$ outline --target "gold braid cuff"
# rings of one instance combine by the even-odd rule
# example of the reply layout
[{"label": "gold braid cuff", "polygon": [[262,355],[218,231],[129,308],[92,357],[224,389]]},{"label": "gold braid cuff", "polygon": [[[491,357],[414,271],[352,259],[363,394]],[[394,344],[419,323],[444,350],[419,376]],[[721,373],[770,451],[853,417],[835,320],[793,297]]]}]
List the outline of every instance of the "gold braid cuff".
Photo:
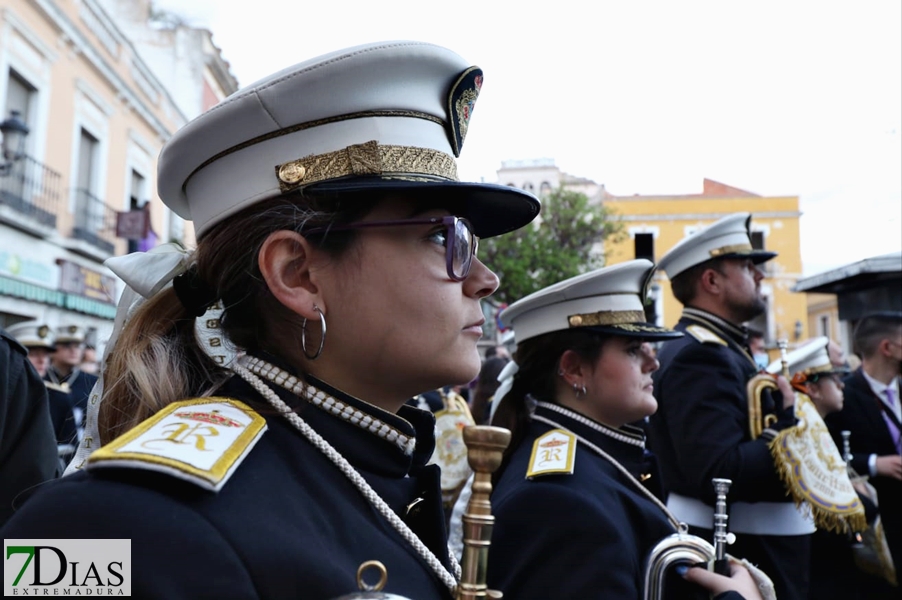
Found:
[{"label": "gold braid cuff", "polygon": [[393,145],[380,145],[375,140],[324,154],[307,156],[275,167],[282,194],[311,184],[351,176],[393,176],[400,179],[422,178],[458,181],[455,159],[448,154],[432,149]]}]

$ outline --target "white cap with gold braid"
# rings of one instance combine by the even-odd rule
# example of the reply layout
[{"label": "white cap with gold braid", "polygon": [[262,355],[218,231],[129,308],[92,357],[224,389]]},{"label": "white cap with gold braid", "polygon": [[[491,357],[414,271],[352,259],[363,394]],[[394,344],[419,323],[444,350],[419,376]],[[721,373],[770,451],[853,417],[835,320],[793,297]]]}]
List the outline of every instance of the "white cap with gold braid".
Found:
[{"label": "white cap with gold braid", "polygon": [[547,333],[564,330],[589,329],[609,334],[654,339],[667,339],[681,337],[681,333],[646,322],[644,307],[648,280],[654,268],[653,262],[643,259],[638,259],[592,271],[563,281],[536,292],[516,302],[502,311],[500,319],[505,326],[513,328],[517,343]]},{"label": "white cap with gold braid", "polygon": [[[802,379],[810,379],[820,375],[835,373],[844,374],[850,372],[847,367],[834,365],[830,359],[828,348],[829,340],[825,335],[809,340],[799,347],[787,353],[786,358],[789,373],[795,379],[795,375],[800,375]],[[767,373],[776,374],[782,372],[782,359],[778,359],[769,364],[767,368]]]},{"label": "white cap with gold braid", "polygon": [[521,227],[538,215],[539,202],[532,194],[511,187],[458,181],[455,157],[459,156],[483,81],[483,72],[449,49],[421,42],[399,41],[369,44],[330,53],[289,67],[235,93],[178,131],[165,146],[159,159],[159,192],[164,203],[183,218],[193,220],[199,237],[225,218],[260,201],[303,189],[305,194],[343,194],[379,191],[443,202],[459,216],[469,218],[478,237],[490,237]]},{"label": "white cap with gold braid", "polygon": [[757,265],[778,256],[775,252],[753,249],[749,231],[751,216],[748,212],[739,212],[728,215],[684,238],[663,256],[657,265],[657,269],[664,271],[671,280],[681,273],[697,265],[714,258],[751,258]]}]

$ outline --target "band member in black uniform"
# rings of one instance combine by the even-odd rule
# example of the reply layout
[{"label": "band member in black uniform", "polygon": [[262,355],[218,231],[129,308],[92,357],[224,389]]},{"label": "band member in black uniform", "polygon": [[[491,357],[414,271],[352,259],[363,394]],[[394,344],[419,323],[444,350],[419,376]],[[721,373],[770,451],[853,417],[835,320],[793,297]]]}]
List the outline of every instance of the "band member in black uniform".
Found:
[{"label": "band member in black uniform", "polygon": [[[28,350],[6,331],[0,328],[0,527],[10,518],[15,508],[25,501],[26,493],[38,485],[55,477],[58,473],[55,445],[48,412],[45,389],[37,373],[27,358]],[[26,337],[25,332],[19,327],[16,334]]]},{"label": "band member in black uniform", "polygon": [[[491,422],[511,429],[512,437],[491,498],[495,520],[488,566],[488,585],[515,599],[562,598],[633,600],[643,597],[645,563],[656,544],[679,530],[679,524],[648,486],[659,478],[649,470],[641,429],[628,425],[655,411],[651,374],[659,366],[649,343],[681,337],[679,333],[644,322],[643,302],[652,262],[636,260],[594,271],[550,286],[511,305],[502,313],[502,321],[514,330],[517,347],[513,379],[503,382],[497,393],[502,399]],[[731,578],[691,567],[684,577],[705,587],[707,592],[674,576],[670,597],[689,598],[701,594],[728,592],[717,598],[760,598],[759,591],[747,569],[735,562]]]},{"label": "band member in black uniform", "polygon": [[[867,475],[877,494],[881,519],[894,565],[897,582],[902,576],[902,475],[902,451],[900,439],[900,372],[902,368],[902,312],[882,312],[865,315],[858,323],[853,334],[854,348],[861,358],[861,366],[844,379],[844,404],[842,410],[829,416],[826,422],[837,444],[841,444],[841,431],[850,431],[849,443],[852,456],[852,466],[859,475]],[[900,590],[883,581],[866,576],[862,587],[867,590],[868,598],[897,598]]]},{"label": "band member in black uniform", "polygon": [[[61,459],[67,464],[74,455],[75,449],[84,433],[85,421],[90,393],[97,381],[97,376],[85,373],[80,368],[84,351],[85,329],[76,325],[63,325],[55,329],[55,351],[51,360],[51,365],[43,379],[48,382],[48,393],[52,396],[51,402]],[[69,413],[64,410],[62,400],[69,404]],[[63,414],[62,424],[57,426]]]},{"label": "band member in black uniform", "polygon": [[777,255],[771,252],[753,249],[749,239],[749,213],[736,213],[725,217],[682,240],[662,258],[657,267],[668,274],[675,297],[685,308],[675,329],[686,334],[682,339],[664,346],[658,356],[661,366],[653,378],[659,409],[649,420],[648,443],[658,458],[668,496],[668,507],[699,536],[710,539],[714,496],[712,477],[730,478],[730,527],[738,538],[730,551],[756,564],[774,580],[777,596],[782,600],[807,599],[810,546],[814,523],[788,496],[768,444],[776,432],[795,425],[792,391],[784,377],[779,377],[780,393],[774,394],[773,404],[761,409],[777,418],[758,439],[751,438],[746,384],[759,370],[747,347],[744,323],[767,310],[759,288],[764,275],[757,266]]},{"label": "band member in black uniform", "polygon": [[177,132],[161,152],[158,181],[162,200],[178,214],[193,219],[199,245],[190,256],[171,244],[107,262],[129,285],[120,304],[131,316],[108,342],[98,414],[90,411],[85,439],[70,469],[78,472],[48,486],[25,505],[3,532],[4,538],[131,538],[132,594],[146,598],[332,598],[357,591],[357,570],[365,561],[380,561],[388,577],[383,591],[419,600],[454,597],[457,568],[447,549],[438,467],[425,464],[433,453],[433,414],[403,404],[418,393],[472,380],[481,366],[477,346],[484,320],[479,301],[497,289],[499,279],[475,255],[478,237],[499,235],[527,224],[539,213],[534,196],[502,185],[459,183],[455,165],[482,82],[482,71],[449,50],[420,42],[386,42],[343,50],[290,67],[234,94]]},{"label": "band member in black uniform", "polygon": [[[841,409],[844,401],[842,377],[850,372],[840,346],[824,337],[818,337],[807,341],[786,356],[787,370],[792,375],[791,384],[794,390],[808,397],[822,418]],[[863,595],[852,552],[853,531],[835,531],[819,528],[812,537],[812,555],[809,600],[816,600],[865,600],[869,595]],[[768,372],[781,372],[783,360],[776,360],[767,367]],[[866,503],[870,524],[876,515],[876,508],[870,503]]]},{"label": "band member in black uniform", "polygon": [[[61,473],[73,456],[78,442],[78,426],[83,422],[84,408],[80,409],[78,421],[73,410],[73,398],[68,383],[57,384],[46,378],[51,368],[51,357],[56,350],[53,330],[47,325],[32,321],[16,324],[7,330],[28,350],[29,360],[43,379],[47,392],[50,419],[56,439]],[[53,376],[58,376],[55,370]]]},{"label": "band member in black uniform", "polygon": [[46,374],[50,366],[52,356],[55,350],[53,332],[49,326],[35,321],[27,321],[7,327],[7,333],[28,350],[28,359],[39,375],[42,379]]}]

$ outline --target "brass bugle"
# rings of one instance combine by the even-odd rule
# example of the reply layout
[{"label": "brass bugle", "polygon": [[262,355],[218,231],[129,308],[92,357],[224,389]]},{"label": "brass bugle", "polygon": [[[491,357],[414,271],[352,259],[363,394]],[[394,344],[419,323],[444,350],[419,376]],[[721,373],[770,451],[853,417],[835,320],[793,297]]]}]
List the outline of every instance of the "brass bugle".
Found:
[{"label": "brass bugle", "polygon": [[504,451],[510,442],[511,432],[504,428],[489,426],[468,426],[463,429],[464,441],[467,447],[469,464],[474,473],[472,493],[462,518],[463,540],[463,548],[461,562],[461,580],[458,587],[456,600],[466,600],[499,599],[503,597],[501,592],[487,589],[486,578],[488,555],[494,519],[491,510],[490,496],[492,489],[492,475],[500,466]]},{"label": "brass bugle", "polygon": [[[757,439],[762,434],[763,430],[777,421],[776,414],[763,414],[762,403],[762,398],[765,390],[779,390],[775,376],[768,373],[760,373],[748,381],[746,386],[749,422],[749,432],[752,440]],[[778,345],[781,351],[782,373],[789,380],[788,362],[786,353],[787,345],[786,340],[779,340]]]},{"label": "brass bugle", "polygon": [[670,568],[682,564],[689,564],[708,563],[714,559],[715,553],[713,545],[700,537],[689,534],[685,525],[681,523],[681,528],[679,532],[666,537],[655,545],[649,555],[644,576],[643,600],[660,600],[664,599],[665,583],[665,578]]},{"label": "brass bugle", "polygon": [[733,543],[735,536],[727,531],[728,514],[727,510],[726,495],[732,482],[728,479],[714,478],[712,482],[715,488],[716,498],[713,520],[713,545],[702,538],[688,533],[688,527],[682,522],[678,532],[667,537],[656,544],[649,554],[644,575],[643,600],[663,600],[665,589],[665,578],[670,568],[681,564],[688,565],[703,563],[712,565],[717,572],[727,571],[726,545]]},{"label": "brass bugle", "polygon": [[731,479],[721,478],[714,478],[712,481],[715,487],[716,499],[715,503],[713,536],[714,546],[714,569],[718,574],[729,576],[730,572],[726,557],[726,546],[733,543],[735,536],[728,531],[728,514],[726,496],[732,483]]}]

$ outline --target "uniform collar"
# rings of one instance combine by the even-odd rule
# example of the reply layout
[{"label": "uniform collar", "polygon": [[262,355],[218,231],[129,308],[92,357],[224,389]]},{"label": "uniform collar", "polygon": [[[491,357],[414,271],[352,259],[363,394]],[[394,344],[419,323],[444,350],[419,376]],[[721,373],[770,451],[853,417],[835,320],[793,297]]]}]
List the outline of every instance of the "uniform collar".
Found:
[{"label": "uniform collar", "polygon": [[735,325],[712,313],[701,309],[689,307],[684,307],[682,314],[682,318],[696,322],[714,330],[714,332],[730,338],[744,347],[747,343],[748,335],[748,330],[745,326]]},{"label": "uniform collar", "polygon": [[[356,468],[389,476],[403,476],[425,465],[431,457],[434,449],[434,418],[432,413],[405,405],[395,414],[350,395],[309,375],[300,375],[285,363],[270,355],[257,352],[256,356],[321,390],[354,412],[354,418],[346,418],[350,410],[332,411],[311,402],[266,379],[265,383],[305,421]],[[248,383],[238,377],[231,377],[216,394],[223,395],[235,395],[241,398],[253,398],[255,408],[266,417],[271,427],[274,422],[293,430],[290,423],[275,412]],[[411,439],[411,443],[406,450],[398,441],[400,435]]]},{"label": "uniform collar", "polygon": [[640,428],[629,425],[625,425],[619,428],[610,427],[563,406],[545,402],[538,402],[534,414],[554,422],[601,448],[619,462],[632,474],[637,475],[643,468],[643,462],[645,450],[645,437],[643,432]]},{"label": "uniform collar", "polygon": [[77,379],[81,371],[77,366],[73,368],[68,375],[62,376],[56,368],[51,364],[46,371],[46,380],[58,385],[64,383],[70,383],[70,386]]}]

